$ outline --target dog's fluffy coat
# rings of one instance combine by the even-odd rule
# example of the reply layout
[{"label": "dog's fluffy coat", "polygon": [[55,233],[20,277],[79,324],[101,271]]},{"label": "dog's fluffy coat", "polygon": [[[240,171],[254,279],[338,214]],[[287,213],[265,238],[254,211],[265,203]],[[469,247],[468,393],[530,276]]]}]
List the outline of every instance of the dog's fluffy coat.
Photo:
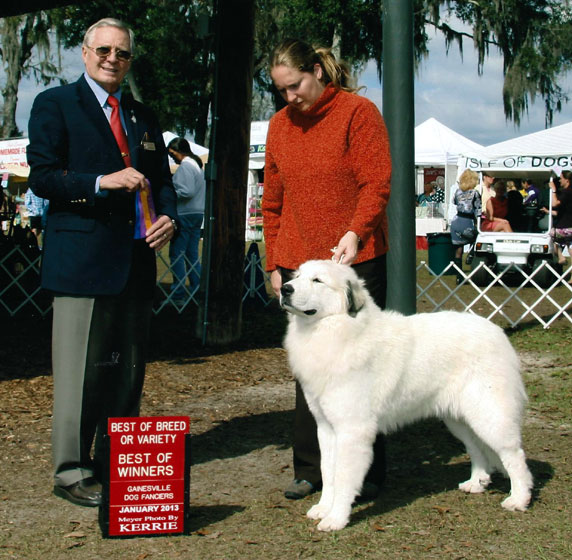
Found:
[{"label": "dog's fluffy coat", "polygon": [[409,316],[383,311],[378,308],[351,267],[327,261],[309,261],[300,267],[294,278],[282,286],[280,302],[290,315],[285,344],[291,369],[301,385],[310,409],[317,420],[323,488],[320,501],[308,511],[308,517],[321,520],[317,528],[324,531],[342,529],[348,522],[352,504],[361,487],[372,460],[372,447],[377,431],[387,433],[416,420],[431,417],[441,418],[453,434],[463,442],[471,458],[471,477],[458,487],[468,493],[483,492],[489,483],[491,473],[497,469],[510,476],[511,494],[501,503],[507,510],[525,510],[529,504],[533,483],[521,445],[520,426],[526,395],[519,371],[519,360],[504,332],[486,319],[465,313],[447,312]]}]

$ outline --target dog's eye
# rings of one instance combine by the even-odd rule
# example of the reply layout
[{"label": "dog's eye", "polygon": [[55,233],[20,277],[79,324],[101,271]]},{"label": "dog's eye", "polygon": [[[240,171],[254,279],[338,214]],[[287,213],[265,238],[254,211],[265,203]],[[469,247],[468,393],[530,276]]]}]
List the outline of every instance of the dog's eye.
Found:
[{"label": "dog's eye", "polygon": [[313,282],[318,283],[322,283],[322,282],[319,278],[315,278],[314,277]]}]

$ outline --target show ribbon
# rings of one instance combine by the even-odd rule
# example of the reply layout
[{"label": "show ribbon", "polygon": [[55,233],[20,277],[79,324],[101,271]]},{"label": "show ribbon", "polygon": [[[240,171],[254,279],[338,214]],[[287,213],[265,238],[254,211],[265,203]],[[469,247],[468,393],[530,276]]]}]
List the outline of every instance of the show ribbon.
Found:
[{"label": "show ribbon", "polygon": [[157,219],[152,196],[149,179],[145,179],[145,186],[136,193],[136,218],[135,239],[140,239],[145,238],[145,234],[147,230]]},{"label": "show ribbon", "polygon": [[[135,239],[140,239],[145,238],[145,232],[157,219],[150,186],[150,182],[146,179],[144,187],[137,191],[135,200],[136,210]],[[119,102],[117,98],[110,94],[107,101],[112,108],[110,123],[111,128],[121,153],[124,163],[126,167],[131,167],[131,160],[129,150],[127,137],[122,125],[119,110]]]}]

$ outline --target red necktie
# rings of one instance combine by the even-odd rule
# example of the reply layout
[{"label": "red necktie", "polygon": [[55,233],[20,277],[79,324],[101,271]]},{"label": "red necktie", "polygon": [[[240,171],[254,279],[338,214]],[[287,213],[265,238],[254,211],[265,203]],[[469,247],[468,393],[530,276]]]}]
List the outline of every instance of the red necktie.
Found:
[{"label": "red necktie", "polygon": [[110,121],[111,128],[121,152],[122,157],[126,167],[131,167],[131,159],[129,153],[129,148],[127,138],[121,122],[119,107],[119,102],[117,98],[111,95],[107,99],[108,104],[112,107],[112,111]]},{"label": "red necktie", "polygon": [[[146,185],[136,193],[136,215],[135,238],[138,239],[145,238],[145,232],[157,219],[154,207],[151,191],[147,180]],[[111,128],[117,143],[121,151],[121,154],[126,167],[131,167],[131,161],[127,138],[121,122],[119,107],[119,102],[116,97],[110,95],[107,100],[108,104],[112,107],[112,111],[110,119]]]}]

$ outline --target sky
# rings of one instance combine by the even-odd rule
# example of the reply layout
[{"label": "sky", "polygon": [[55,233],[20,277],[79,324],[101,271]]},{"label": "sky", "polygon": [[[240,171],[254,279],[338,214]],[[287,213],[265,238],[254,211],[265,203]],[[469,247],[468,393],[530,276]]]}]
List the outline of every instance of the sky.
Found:
[{"label": "sky", "polygon": [[[471,140],[485,146],[544,129],[544,104],[540,97],[530,104],[528,115],[523,115],[519,129],[505,119],[502,102],[502,58],[492,48],[485,62],[483,75],[479,76],[477,70],[477,57],[470,40],[466,40],[462,59],[455,44],[446,55],[444,40],[440,34],[434,32],[429,47],[429,55],[422,63],[415,78],[415,126],[432,117]],[[28,79],[21,83],[16,117],[18,126],[27,135],[27,123],[33,99],[44,87]],[[359,84],[367,86],[366,96],[373,100],[381,109],[381,87],[378,81],[375,63],[371,62],[359,79]],[[64,76],[70,81],[77,79],[83,70],[80,53],[78,49],[65,55]],[[555,114],[552,127],[572,121],[572,101],[563,107],[563,112]],[[568,75],[563,83],[565,91],[572,97],[572,75]],[[0,85],[4,82],[3,72],[0,72]]]},{"label": "sky", "polygon": [[[422,63],[415,78],[414,93],[415,127],[431,117],[471,140],[485,146],[545,129],[544,101],[539,96],[533,103],[529,103],[529,112],[521,117],[520,128],[505,120],[502,97],[503,74],[502,69],[502,59],[494,47],[490,47],[489,56],[485,61],[483,74],[479,76],[477,70],[477,54],[470,39],[464,39],[462,59],[456,44],[451,45],[447,56],[444,39],[441,34],[430,32],[429,55]],[[367,86],[366,96],[376,103],[381,110],[381,92],[375,63],[371,62],[360,77],[359,84]],[[572,122],[572,100],[559,113],[555,113],[552,126]],[[572,99],[572,75],[568,74],[561,85]]]}]

